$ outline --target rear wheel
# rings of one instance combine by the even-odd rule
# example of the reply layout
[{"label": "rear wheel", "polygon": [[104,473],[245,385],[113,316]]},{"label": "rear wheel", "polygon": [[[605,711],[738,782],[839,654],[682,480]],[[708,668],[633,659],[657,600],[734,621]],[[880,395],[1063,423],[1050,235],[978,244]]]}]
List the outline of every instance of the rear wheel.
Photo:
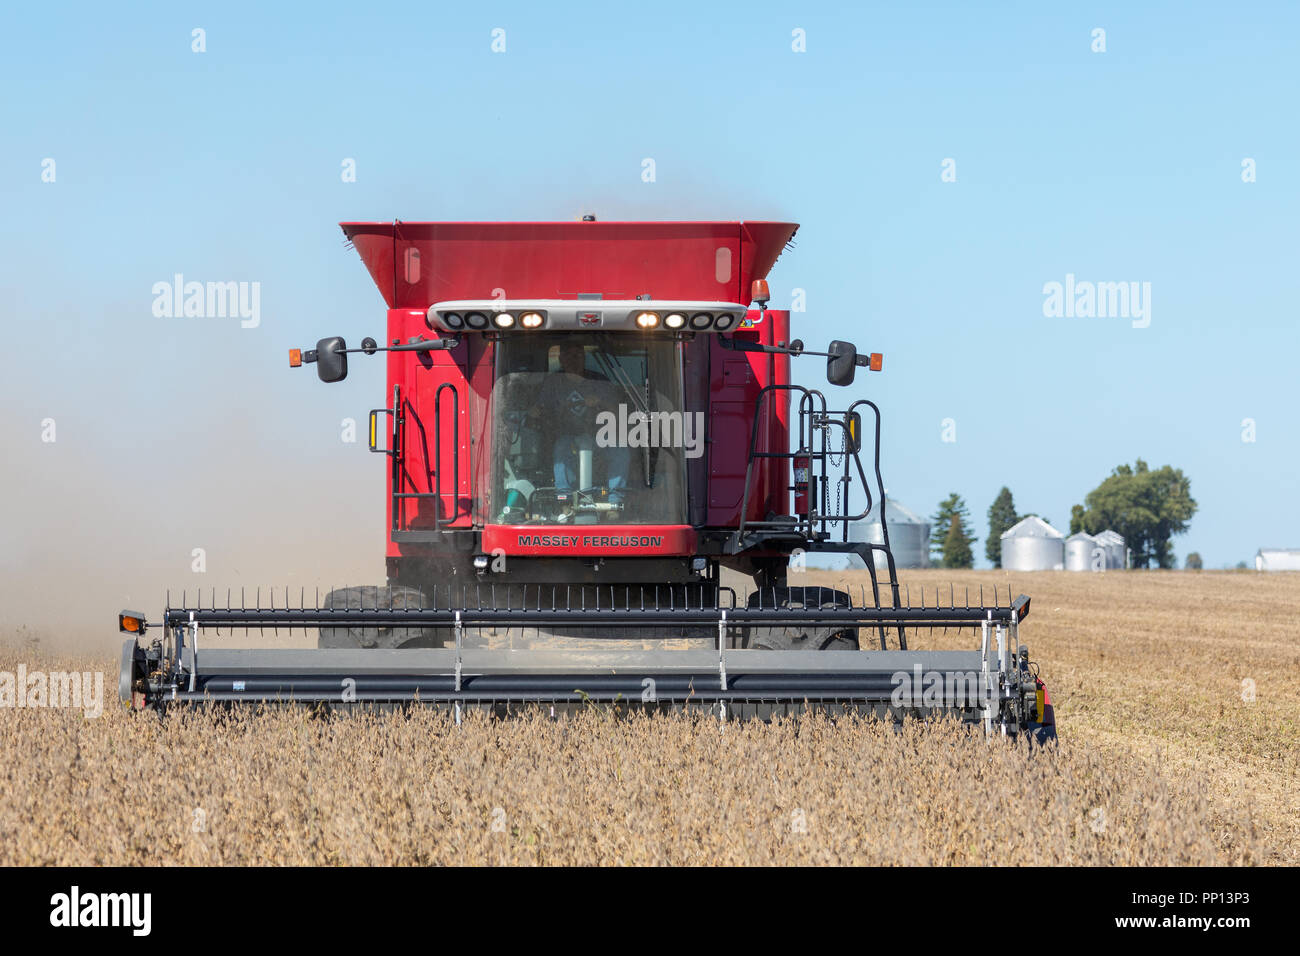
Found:
[{"label": "rear wheel", "polygon": [[[319,628],[318,648],[363,648],[440,647],[447,640],[446,628],[416,627],[378,627],[337,626]],[[323,607],[355,610],[417,608],[425,606],[425,597],[418,589],[396,585],[387,587],[361,586],[333,590],[324,598]]]},{"label": "rear wheel", "polygon": [[[858,631],[854,626],[815,625],[754,626],[749,628],[748,647],[755,649],[778,650],[859,650]],[[850,596],[845,592],[823,587],[771,587],[759,589],[748,597],[747,608],[798,608],[821,609],[848,608],[852,606]]]}]

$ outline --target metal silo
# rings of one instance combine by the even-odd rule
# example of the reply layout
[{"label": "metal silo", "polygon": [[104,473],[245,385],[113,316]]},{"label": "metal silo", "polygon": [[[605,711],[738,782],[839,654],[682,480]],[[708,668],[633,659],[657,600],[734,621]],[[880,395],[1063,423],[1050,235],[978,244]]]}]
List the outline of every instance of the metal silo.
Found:
[{"label": "metal silo", "polygon": [[1288,549],[1260,548],[1255,558],[1255,566],[1257,571],[1300,571],[1300,549]]},{"label": "metal silo", "polygon": [[1066,571],[1102,571],[1109,567],[1110,558],[1105,545],[1096,538],[1081,532],[1066,538],[1064,550],[1064,562]]},{"label": "metal silo", "polygon": [[1028,516],[1001,535],[1003,569],[1024,571],[1045,570],[1061,570],[1064,566],[1064,540],[1062,534],[1037,516]]},{"label": "metal silo", "polygon": [[1106,568],[1122,570],[1127,567],[1125,539],[1115,531],[1108,529],[1096,535],[1096,541],[1106,550]]},{"label": "metal silo", "polygon": [[[890,541],[890,546],[897,568],[917,568],[929,566],[930,523],[893,498],[886,498],[886,519]],[[864,519],[850,526],[849,535],[851,540],[879,544],[883,544],[883,535],[879,518],[878,502]],[[887,563],[882,552],[873,552],[877,569],[887,569]]]}]

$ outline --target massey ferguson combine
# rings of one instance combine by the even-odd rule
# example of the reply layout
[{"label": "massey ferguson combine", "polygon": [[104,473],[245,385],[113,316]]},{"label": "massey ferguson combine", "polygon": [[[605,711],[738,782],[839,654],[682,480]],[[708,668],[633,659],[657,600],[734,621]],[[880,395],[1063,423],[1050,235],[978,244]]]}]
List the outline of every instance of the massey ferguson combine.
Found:
[{"label": "massey ferguson combine", "polygon": [[[137,707],[294,701],[329,707],[424,705],[505,713],[537,705],[552,712],[595,704],[761,718],[813,709],[893,718],[953,713],[992,732],[1054,737],[1052,706],[1016,633],[1030,606],[1025,596],[976,604],[904,601],[888,545],[850,541],[849,526],[885,500],[879,465],[880,409],[865,397],[846,402],[791,381],[791,359],[825,360],[830,393],[852,384],[859,369],[881,371],[882,357],[837,340],[816,352],[791,336],[789,312],[769,308],[766,275],[798,227],[776,222],[595,222],[558,223],[342,223],[388,306],[386,336],[351,348],[338,336],[290,353],[291,366],[314,365],[322,382],[342,381],[356,355],[387,355],[384,406],[369,412],[370,451],[387,456],[387,582],[264,606],[187,595],[155,621],[123,611],[122,698]],[[205,649],[202,632],[223,629],[316,628],[318,649]],[[798,584],[803,554],[848,552],[862,559],[870,582],[855,593]],[[934,628],[969,628],[972,650],[916,649]]]}]

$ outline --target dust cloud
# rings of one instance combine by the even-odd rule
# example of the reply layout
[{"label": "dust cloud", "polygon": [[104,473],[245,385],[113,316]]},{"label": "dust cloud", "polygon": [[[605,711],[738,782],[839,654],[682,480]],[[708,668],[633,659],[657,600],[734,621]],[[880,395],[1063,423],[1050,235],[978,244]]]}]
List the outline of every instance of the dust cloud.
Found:
[{"label": "dust cloud", "polygon": [[[331,391],[308,372],[289,370],[276,336],[195,319],[185,323],[122,323],[126,331],[115,340],[44,330],[29,354],[0,381],[0,443],[0,643],[57,652],[116,656],[121,645],[115,614],[126,607],[157,618],[170,588],[174,602],[202,587],[205,602],[261,591],[265,602],[272,586],[282,607],[286,589],[311,601],[316,588],[384,582],[384,459],[366,449],[366,414],[383,390],[383,367],[376,364]],[[355,440],[348,442],[344,418],[355,420]]]}]

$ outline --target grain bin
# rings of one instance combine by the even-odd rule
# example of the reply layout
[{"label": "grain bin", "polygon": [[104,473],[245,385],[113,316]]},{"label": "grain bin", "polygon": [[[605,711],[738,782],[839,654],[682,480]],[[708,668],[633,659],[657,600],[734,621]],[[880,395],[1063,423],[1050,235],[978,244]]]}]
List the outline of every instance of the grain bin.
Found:
[{"label": "grain bin", "polygon": [[1127,567],[1126,543],[1124,538],[1115,531],[1108,529],[1096,535],[1096,539],[1106,551],[1106,569],[1122,570]]},{"label": "grain bin", "polygon": [[1037,516],[1028,516],[1001,535],[1003,569],[1011,570],[1030,571],[1037,570],[1061,570],[1064,566],[1064,540],[1062,534]]},{"label": "grain bin", "polygon": [[1109,565],[1109,557],[1106,547],[1097,538],[1081,532],[1065,539],[1064,562],[1066,571],[1104,571]]},{"label": "grain bin", "polygon": [[1292,549],[1260,548],[1255,558],[1255,567],[1257,571],[1293,571],[1300,570],[1300,549]]},{"label": "grain bin", "polygon": [[[930,547],[930,523],[893,498],[887,498],[885,511],[891,549],[897,568],[919,568],[928,566]],[[850,540],[879,544],[883,544],[883,535],[879,518],[879,503],[877,503],[864,519],[851,525],[849,531]],[[887,569],[887,563],[883,552],[874,552],[876,569]]]}]

